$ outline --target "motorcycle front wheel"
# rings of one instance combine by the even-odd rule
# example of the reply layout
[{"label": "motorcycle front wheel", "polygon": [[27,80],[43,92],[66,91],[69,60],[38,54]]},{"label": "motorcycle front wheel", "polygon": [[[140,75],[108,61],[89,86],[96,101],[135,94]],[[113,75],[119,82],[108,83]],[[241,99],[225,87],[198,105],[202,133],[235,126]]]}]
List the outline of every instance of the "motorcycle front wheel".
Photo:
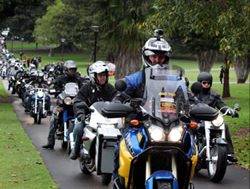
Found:
[{"label": "motorcycle front wheel", "polygon": [[87,175],[91,174],[95,169],[95,164],[93,163],[95,163],[93,159],[92,161],[92,159],[87,162],[87,160],[84,160],[84,159],[80,157],[79,160],[80,170],[81,168],[82,173],[86,174]]},{"label": "motorcycle front wheel", "polygon": [[227,167],[227,150],[226,146],[218,145],[214,145],[211,149],[210,151],[211,157],[210,161],[209,161],[207,166],[209,177],[212,182],[220,182],[223,178],[225,174]]}]

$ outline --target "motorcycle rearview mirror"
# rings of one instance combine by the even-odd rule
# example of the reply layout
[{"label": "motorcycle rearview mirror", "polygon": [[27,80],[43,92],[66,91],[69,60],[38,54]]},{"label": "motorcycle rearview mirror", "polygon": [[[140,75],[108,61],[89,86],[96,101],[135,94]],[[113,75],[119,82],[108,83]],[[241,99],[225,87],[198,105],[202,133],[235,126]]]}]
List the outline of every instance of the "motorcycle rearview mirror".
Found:
[{"label": "motorcycle rearview mirror", "polygon": [[239,104],[234,104],[234,108],[236,111],[240,111],[241,108]]},{"label": "motorcycle rearview mirror", "polygon": [[197,94],[199,94],[202,90],[202,86],[200,82],[195,82],[191,85],[191,89],[192,93]]},{"label": "motorcycle rearview mirror", "polygon": [[123,79],[120,79],[116,81],[115,84],[115,89],[116,89],[121,92],[125,90],[127,88],[127,84],[126,83]]},{"label": "motorcycle rearview mirror", "polygon": [[124,117],[128,115],[129,113],[133,112],[133,108],[124,104],[116,103],[111,103],[106,105],[105,105],[102,110],[102,115],[104,115],[106,117],[111,118],[115,118]]}]

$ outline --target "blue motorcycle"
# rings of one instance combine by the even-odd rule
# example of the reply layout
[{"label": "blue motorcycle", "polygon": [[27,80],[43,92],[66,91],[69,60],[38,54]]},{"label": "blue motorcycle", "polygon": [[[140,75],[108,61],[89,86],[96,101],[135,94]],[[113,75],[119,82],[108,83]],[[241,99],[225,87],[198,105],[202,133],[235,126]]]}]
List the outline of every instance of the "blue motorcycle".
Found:
[{"label": "blue motorcycle", "polygon": [[[184,70],[172,70],[164,68],[146,68],[145,73],[146,83],[144,97],[141,99],[130,99],[128,103],[123,104],[119,103],[112,103],[104,107],[102,111],[103,115],[110,118],[115,117],[125,117],[125,126],[122,139],[120,142],[118,156],[119,161],[118,176],[114,181],[114,188],[124,189],[134,188],[159,189],[163,188],[170,189],[180,189],[195,188],[191,181],[197,161],[197,150],[189,127],[191,122],[190,115],[195,115],[200,118],[205,119],[210,119],[215,116],[214,109],[206,109],[205,111],[209,113],[206,118],[202,117],[198,113],[204,111],[204,106],[189,111],[187,89],[183,75]],[[127,85],[123,83],[121,86]]]},{"label": "blue motorcycle", "polygon": [[[67,149],[67,153],[70,154],[71,150],[71,144],[70,140],[73,140],[73,130],[74,126],[75,116],[73,109],[73,100],[74,98],[77,94],[79,90],[78,84],[71,82],[69,83],[68,83],[64,86],[64,90],[59,94],[57,98],[57,102],[59,105],[57,109],[59,116],[58,128],[56,132],[56,138],[60,140],[62,140],[62,148]],[[51,90],[50,93],[54,93]]]}]

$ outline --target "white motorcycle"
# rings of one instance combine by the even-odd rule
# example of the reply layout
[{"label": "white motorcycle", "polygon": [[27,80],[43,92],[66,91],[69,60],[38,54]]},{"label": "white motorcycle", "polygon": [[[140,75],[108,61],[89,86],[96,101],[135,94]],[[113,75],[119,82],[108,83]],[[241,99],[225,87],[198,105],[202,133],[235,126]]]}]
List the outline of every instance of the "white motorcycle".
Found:
[{"label": "white motorcycle", "polygon": [[[227,107],[223,107],[218,111],[220,112],[215,120],[211,121],[201,121],[196,129],[195,135],[195,139],[198,149],[198,153],[199,153],[197,166],[195,171],[198,171],[203,168],[207,169],[209,177],[212,182],[219,182],[223,179],[226,172],[227,166],[228,165],[227,160],[227,144],[225,130],[225,123],[223,117],[228,114],[231,109]],[[239,105],[235,105],[234,110],[239,110]],[[227,111],[223,111],[224,108]],[[237,114],[235,117],[239,114],[235,113]]]},{"label": "white motorcycle", "polygon": [[102,184],[107,185],[110,183],[114,166],[114,148],[117,143],[121,137],[121,133],[119,129],[122,127],[122,118],[107,118],[101,115],[101,110],[107,102],[96,102],[90,107],[91,113],[89,117],[85,121],[86,125],[84,129],[83,144],[81,145],[81,149],[79,161],[81,171],[85,174],[90,174],[95,170],[97,174],[102,176]]}]

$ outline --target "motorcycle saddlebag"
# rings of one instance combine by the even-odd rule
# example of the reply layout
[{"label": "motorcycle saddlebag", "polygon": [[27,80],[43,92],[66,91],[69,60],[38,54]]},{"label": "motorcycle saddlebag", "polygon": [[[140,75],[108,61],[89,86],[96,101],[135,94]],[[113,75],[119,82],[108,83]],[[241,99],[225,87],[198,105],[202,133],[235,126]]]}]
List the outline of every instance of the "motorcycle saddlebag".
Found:
[{"label": "motorcycle saddlebag", "polygon": [[120,140],[121,136],[119,129],[115,128],[103,128],[99,127],[97,130],[96,147],[96,155],[95,159],[96,163],[96,169],[97,175],[110,173],[110,175],[113,171],[114,167],[114,148],[118,141]]}]

